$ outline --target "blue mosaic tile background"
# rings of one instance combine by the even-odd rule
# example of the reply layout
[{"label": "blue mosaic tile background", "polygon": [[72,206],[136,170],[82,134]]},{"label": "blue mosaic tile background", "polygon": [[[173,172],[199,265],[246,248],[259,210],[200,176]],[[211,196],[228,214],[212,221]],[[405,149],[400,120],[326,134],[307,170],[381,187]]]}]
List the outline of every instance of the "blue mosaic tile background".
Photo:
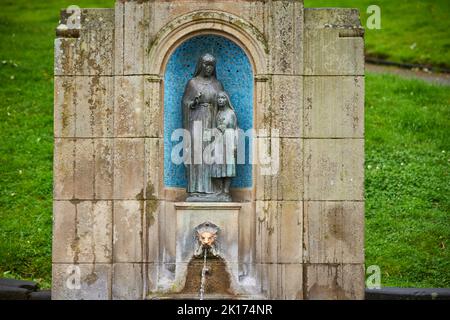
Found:
[{"label": "blue mosaic tile background", "polygon": [[[171,56],[167,65],[164,78],[164,185],[170,187],[186,187],[185,169],[183,164],[179,165],[173,164],[170,158],[172,147],[178,143],[170,140],[173,130],[182,127],[182,117],[181,100],[186,83],[193,75],[198,58],[205,53],[211,53],[216,57],[217,61],[216,67],[217,77],[222,83],[229,95],[236,112],[238,120],[238,126],[245,131],[253,127],[253,72],[249,61],[244,51],[237,45],[224,37],[213,35],[202,35],[190,39],[180,45]],[[246,141],[246,164],[237,165],[237,174],[232,183],[232,187],[245,188],[252,186],[252,169],[249,163],[249,141]]]}]

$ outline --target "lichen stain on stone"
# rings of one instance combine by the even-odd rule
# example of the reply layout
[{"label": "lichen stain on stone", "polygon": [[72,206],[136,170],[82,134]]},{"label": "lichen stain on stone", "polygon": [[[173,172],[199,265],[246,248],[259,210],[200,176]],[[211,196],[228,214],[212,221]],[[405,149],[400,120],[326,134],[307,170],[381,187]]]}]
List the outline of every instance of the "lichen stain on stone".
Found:
[{"label": "lichen stain on stone", "polygon": [[112,149],[110,146],[106,145],[100,145],[102,146],[97,146],[98,151],[97,151],[100,156],[95,159],[96,163],[95,164],[96,170],[99,170],[100,177],[108,181],[107,184],[102,186],[103,187],[110,187],[112,182],[113,176],[112,169],[111,171],[112,161]]},{"label": "lichen stain on stone", "polygon": [[95,272],[91,272],[90,274],[86,276],[85,280],[88,285],[91,285],[95,283],[98,279],[98,277],[96,273]]},{"label": "lichen stain on stone", "polygon": [[149,200],[157,200],[156,194],[155,193],[155,189],[152,183],[149,181],[148,183],[147,181],[146,192],[146,199]]},{"label": "lichen stain on stone", "polygon": [[81,200],[74,198],[73,198],[69,200],[71,204],[76,205],[80,204],[81,202]]},{"label": "lichen stain on stone", "polygon": [[267,231],[269,236],[270,236],[275,232],[275,228],[274,223],[276,226],[276,220],[278,219],[277,214],[273,215],[269,207],[262,207],[263,215],[262,219],[260,214],[257,219],[260,227],[257,229],[259,229],[259,233],[261,233],[263,228]]},{"label": "lichen stain on stone", "polygon": [[75,209],[74,226],[75,227],[74,234],[74,239],[70,246],[72,250],[73,254],[73,263],[75,264],[79,262],[80,249],[79,244],[80,246],[80,238],[78,232],[79,221],[78,218],[78,211],[77,204],[79,203],[73,203],[71,200],[71,203],[75,205]]},{"label": "lichen stain on stone", "polygon": [[73,41],[62,39],[60,41],[61,46],[60,51],[62,52],[58,53],[58,54],[60,58],[60,62],[62,70],[60,70],[62,74],[70,74],[71,72],[72,60],[71,62],[72,54],[71,56],[72,51],[71,47],[73,47],[73,43],[69,43]]},{"label": "lichen stain on stone", "polygon": [[142,188],[141,190],[137,195],[136,193],[135,199],[138,200],[144,200],[144,191]]},{"label": "lichen stain on stone", "polygon": [[[104,254],[107,259],[111,259],[112,255],[111,249],[108,245],[104,244],[102,246]],[[110,235],[109,233],[108,236]]]},{"label": "lichen stain on stone", "polygon": [[74,264],[78,263],[79,259],[80,251],[79,242],[80,244],[80,237],[77,235],[76,235],[73,242],[70,245],[71,249],[73,253],[73,262]]},{"label": "lichen stain on stone", "polygon": [[342,221],[343,217],[343,207],[341,206],[335,206],[329,210],[327,214],[329,225],[329,229],[330,235],[336,239],[337,240],[344,240],[344,229]]},{"label": "lichen stain on stone", "polygon": [[159,201],[149,200],[151,201],[146,201],[146,208],[145,212],[146,218],[146,224],[147,230],[152,226],[153,226],[156,220],[155,217],[156,212],[157,214],[158,202]]},{"label": "lichen stain on stone", "polygon": [[61,111],[62,126],[61,130],[63,136],[71,136],[73,133],[67,131],[70,129],[70,122],[74,115],[72,109],[71,111],[71,106],[75,105],[77,97],[77,90],[74,90],[73,78],[69,80],[67,79],[62,79],[62,92],[56,93],[63,96],[63,102],[61,106]]}]

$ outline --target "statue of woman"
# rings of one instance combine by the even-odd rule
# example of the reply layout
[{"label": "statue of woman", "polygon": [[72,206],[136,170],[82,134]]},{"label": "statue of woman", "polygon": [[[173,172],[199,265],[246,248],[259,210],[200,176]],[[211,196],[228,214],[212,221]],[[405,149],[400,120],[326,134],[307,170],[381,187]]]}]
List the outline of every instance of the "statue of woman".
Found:
[{"label": "statue of woman", "polygon": [[216,201],[215,194],[217,191],[212,181],[211,174],[211,163],[205,157],[203,152],[207,146],[211,143],[211,131],[215,126],[215,119],[216,109],[215,98],[218,92],[223,91],[223,85],[216,78],[216,59],[210,54],[204,54],[198,61],[193,78],[188,81],[182,100],[183,120],[183,127],[190,132],[190,142],[185,143],[185,161],[187,184],[187,190],[188,196],[186,201]]}]

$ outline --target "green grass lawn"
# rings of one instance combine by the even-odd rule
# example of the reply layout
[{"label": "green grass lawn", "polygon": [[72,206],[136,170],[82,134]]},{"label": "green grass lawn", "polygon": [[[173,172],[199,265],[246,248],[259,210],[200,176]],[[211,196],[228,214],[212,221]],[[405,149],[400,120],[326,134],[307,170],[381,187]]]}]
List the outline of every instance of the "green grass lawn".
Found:
[{"label": "green grass lawn", "polygon": [[[450,88],[429,85],[422,82],[369,74],[366,87],[366,265],[377,264],[382,268],[382,286],[450,287],[450,223],[449,182],[450,148],[448,139],[450,95]],[[38,280],[43,287],[49,287],[51,282],[52,168],[53,132],[53,84],[52,75],[54,30],[58,20],[58,9],[76,3],[83,7],[109,7],[114,1],[49,1],[2,0],[0,7],[0,242],[0,277],[4,276]],[[437,27],[431,34],[443,34]],[[442,39],[436,37],[436,48]],[[317,6],[326,2],[319,0]]]},{"label": "green grass lawn", "polygon": [[450,70],[450,1],[446,0],[329,0],[304,0],[305,7],[351,7],[360,9],[362,26],[366,27],[367,15],[366,11],[369,5],[378,5],[381,10],[381,30],[366,29],[366,54],[398,62],[417,63],[444,67]]}]

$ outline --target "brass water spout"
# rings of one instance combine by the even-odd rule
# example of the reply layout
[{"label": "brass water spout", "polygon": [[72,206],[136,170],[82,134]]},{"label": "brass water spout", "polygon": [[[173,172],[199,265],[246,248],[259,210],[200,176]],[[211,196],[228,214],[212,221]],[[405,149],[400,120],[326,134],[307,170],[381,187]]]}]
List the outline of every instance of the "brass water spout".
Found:
[{"label": "brass water spout", "polygon": [[194,252],[194,256],[198,257],[202,256],[205,249],[214,256],[218,256],[219,254],[218,246],[216,241],[220,230],[218,226],[215,225],[210,222],[204,222],[195,228],[195,243],[196,243]]}]

